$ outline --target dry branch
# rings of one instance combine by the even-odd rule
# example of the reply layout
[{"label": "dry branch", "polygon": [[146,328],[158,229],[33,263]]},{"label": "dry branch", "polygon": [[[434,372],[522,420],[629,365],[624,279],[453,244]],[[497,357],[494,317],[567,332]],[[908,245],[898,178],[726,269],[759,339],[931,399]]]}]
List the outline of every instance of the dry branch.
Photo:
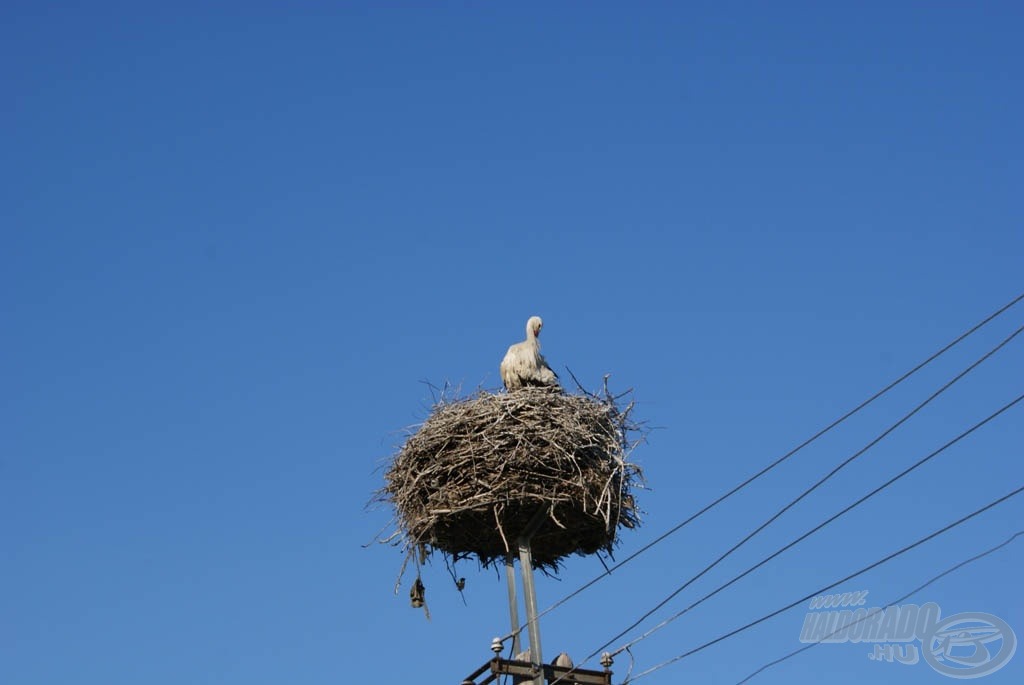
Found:
[{"label": "dry branch", "polygon": [[546,511],[543,523],[531,541],[535,565],[549,572],[556,571],[560,560],[570,554],[590,554],[613,549],[619,527],[633,528],[640,524],[632,493],[642,477],[639,468],[626,460],[643,431],[630,417],[632,403],[620,409],[618,399],[609,393],[570,395],[544,388],[527,388],[513,392],[494,394],[482,391],[466,399],[441,398],[426,421],[404,442],[385,474],[386,485],[375,497],[395,507],[397,540],[407,553],[420,549],[437,550],[454,560],[475,557],[484,568],[504,558],[510,546],[538,510]]}]

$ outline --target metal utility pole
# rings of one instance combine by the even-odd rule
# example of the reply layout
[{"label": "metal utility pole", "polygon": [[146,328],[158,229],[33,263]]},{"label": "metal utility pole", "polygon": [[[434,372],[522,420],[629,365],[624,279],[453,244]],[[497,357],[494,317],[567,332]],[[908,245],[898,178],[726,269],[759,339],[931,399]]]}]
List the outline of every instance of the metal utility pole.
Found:
[{"label": "metal utility pole", "polygon": [[530,647],[529,652],[531,662],[537,669],[536,685],[544,685],[544,680],[542,668],[543,661],[533,573],[532,554],[530,543],[530,537],[524,536],[520,537],[518,542],[520,559],[520,565],[523,581]]},{"label": "metal utility pole", "polygon": [[512,643],[512,654],[515,655],[520,652],[520,644],[519,633],[520,627],[518,611],[518,601],[517,597],[513,554],[510,551],[506,556],[505,566],[509,603]]},{"label": "metal utility pole", "polygon": [[[534,579],[531,541],[543,522],[547,512],[542,508],[536,512],[517,539],[517,543],[527,619],[529,646],[528,650],[530,662],[534,667],[536,675],[534,681],[536,685],[543,685],[544,679],[543,660]],[[520,629],[513,553],[509,550],[506,556],[506,576],[509,599],[510,619],[512,628],[513,654],[519,654],[521,642],[519,635]]]}]

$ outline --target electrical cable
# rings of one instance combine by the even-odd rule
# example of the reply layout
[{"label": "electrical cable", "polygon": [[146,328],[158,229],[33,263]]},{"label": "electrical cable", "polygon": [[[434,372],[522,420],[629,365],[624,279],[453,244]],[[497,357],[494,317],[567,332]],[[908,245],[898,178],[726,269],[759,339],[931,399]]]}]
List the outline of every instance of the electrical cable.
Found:
[{"label": "electrical cable", "polygon": [[[918,468],[1015,405],[1024,400],[1024,393],[1013,400],[918,461],[873,490],[755,564],[691,604],[681,611],[676,613],[611,653],[614,656],[643,640],[738,581],[861,504]],[[606,648],[607,644],[600,649]]]},{"label": "electrical cable", "polygon": [[791,508],[887,436],[965,376],[1007,344],[1024,330],[1024,326],[1020,326],[1006,338],[939,388],[926,399],[855,453],[850,456],[780,509],[773,515],[695,575],[690,578],[652,608],[585,658],[581,663],[585,663],[613,643],[638,626],[693,583],[707,573]]},{"label": "electrical cable", "polygon": [[[887,603],[882,609],[897,605],[946,576],[973,562],[983,558],[1010,544],[1020,536],[1024,535],[1024,531],[1019,531],[1001,543],[978,554],[962,561],[933,577],[921,585],[901,596]],[[807,650],[820,644],[840,631],[868,619],[870,614],[844,625],[815,642],[808,644],[773,661],[766,663],[737,683],[737,685],[742,685],[769,668],[785,661]]]},{"label": "electrical cable", "polygon": [[699,652],[711,646],[743,632],[843,583],[853,579],[891,560],[968,521],[1024,491],[1024,485],[951,523],[863,568],[800,598],[774,611],[704,643],[688,651],[660,663],[637,674],[629,682],[636,680]]}]

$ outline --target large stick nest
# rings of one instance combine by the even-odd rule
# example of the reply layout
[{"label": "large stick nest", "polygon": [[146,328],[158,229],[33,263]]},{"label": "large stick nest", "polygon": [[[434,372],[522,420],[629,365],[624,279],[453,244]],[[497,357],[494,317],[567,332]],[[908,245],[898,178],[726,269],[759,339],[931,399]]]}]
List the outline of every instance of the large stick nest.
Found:
[{"label": "large stick nest", "polygon": [[612,396],[605,386],[604,395],[570,395],[547,388],[527,388],[497,395],[483,391],[464,399],[441,398],[426,421],[406,441],[385,473],[386,486],[377,493],[377,499],[394,505],[397,527],[390,540],[402,545],[409,556],[439,550],[454,561],[475,557],[484,568],[516,551],[518,539],[532,524],[536,529],[530,542],[535,566],[556,572],[559,561],[568,555],[612,551],[619,529],[639,526],[638,512],[631,492],[641,481],[640,469],[626,460],[642,434],[641,427],[630,418],[632,403],[620,407],[622,396]]}]

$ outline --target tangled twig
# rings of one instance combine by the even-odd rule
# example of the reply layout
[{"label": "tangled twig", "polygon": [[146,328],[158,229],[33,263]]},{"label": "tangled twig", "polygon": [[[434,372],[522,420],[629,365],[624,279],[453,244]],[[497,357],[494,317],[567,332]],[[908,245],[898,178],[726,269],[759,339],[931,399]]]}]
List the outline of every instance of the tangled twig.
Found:
[{"label": "tangled twig", "polygon": [[534,562],[540,569],[557,572],[559,561],[567,555],[612,551],[619,527],[634,528],[640,523],[632,492],[643,481],[639,467],[626,461],[635,445],[643,439],[643,427],[631,418],[632,402],[620,409],[622,395],[612,396],[606,382],[602,394],[565,394],[545,388],[528,388],[509,393],[480,392],[466,399],[440,398],[426,421],[408,437],[385,473],[385,485],[374,498],[394,506],[397,538],[388,538],[408,552],[417,547],[441,552],[454,560],[474,556],[484,568],[504,561],[510,545],[540,509],[548,510],[543,523],[531,541]]}]

